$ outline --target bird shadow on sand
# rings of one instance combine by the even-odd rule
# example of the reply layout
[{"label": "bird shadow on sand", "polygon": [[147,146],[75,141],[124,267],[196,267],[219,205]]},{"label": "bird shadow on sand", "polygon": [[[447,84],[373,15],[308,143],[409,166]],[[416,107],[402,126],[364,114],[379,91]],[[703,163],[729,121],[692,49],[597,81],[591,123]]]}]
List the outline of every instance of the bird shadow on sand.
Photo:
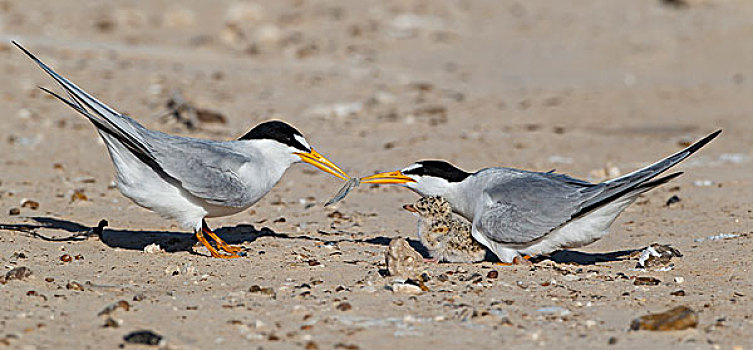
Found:
[{"label": "bird shadow on sand", "polygon": [[639,249],[632,249],[626,250],[602,253],[589,253],[567,250],[556,251],[548,256],[537,257],[531,260],[534,262],[549,260],[558,263],[569,263],[581,265],[593,265],[597,263],[621,261],[630,259],[630,255],[641,250]]},{"label": "bird shadow on sand", "polygon": [[[110,228],[106,228],[108,222],[102,219],[97,226],[87,226],[83,224],[66,220],[48,217],[30,217],[36,223],[28,224],[0,224],[0,229],[22,232],[39,239],[47,241],[63,242],[80,241],[92,237],[98,237],[100,241],[109,247],[131,250],[143,250],[146,246],[155,243],[167,252],[188,251],[195,254],[192,247],[198,242],[193,233],[185,231],[126,230]],[[319,232],[325,235],[321,237],[313,237],[305,235],[292,235],[284,233],[278,233],[265,226],[257,230],[253,225],[245,224],[234,226],[222,227],[214,229],[215,233],[228,243],[234,245],[251,243],[262,237],[273,237],[282,239],[303,240],[335,244],[343,242],[362,243],[381,246],[388,246],[391,238],[382,236],[362,239],[345,238],[341,235],[347,232],[333,233]],[[64,235],[47,236],[37,232],[41,229],[52,230],[68,233]],[[417,247],[421,247],[419,242],[413,242]]]},{"label": "bird shadow on sand", "polygon": [[[198,242],[193,233],[189,231],[126,230],[110,228],[106,228],[107,222],[103,220],[98,226],[87,226],[76,222],[48,217],[30,217],[36,222],[32,224],[6,224],[0,225],[0,229],[18,231],[26,233],[33,237],[48,241],[77,241],[84,240],[90,237],[98,237],[100,241],[109,247],[132,250],[143,250],[146,246],[155,243],[168,252],[186,251],[193,252],[192,247]],[[263,236],[285,237],[265,227],[258,231],[251,225],[239,225],[234,227],[224,227],[216,229],[215,233],[229,244],[238,244],[252,242]],[[68,235],[45,236],[37,231],[40,229],[54,230],[68,233]]]}]

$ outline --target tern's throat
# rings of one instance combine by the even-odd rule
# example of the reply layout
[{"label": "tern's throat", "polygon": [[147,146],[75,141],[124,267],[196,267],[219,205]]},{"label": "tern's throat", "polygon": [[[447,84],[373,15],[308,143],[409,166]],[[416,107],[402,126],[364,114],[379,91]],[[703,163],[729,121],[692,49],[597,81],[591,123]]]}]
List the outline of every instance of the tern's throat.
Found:
[{"label": "tern's throat", "polygon": [[467,180],[452,184],[442,196],[451,204],[454,212],[472,222],[475,211],[475,207],[481,198],[482,194],[478,189],[478,188],[472,185],[474,179],[470,178]]},{"label": "tern's throat", "polygon": [[473,190],[472,186],[467,186],[470,178],[463,181],[457,182],[434,183],[430,181],[421,180],[415,185],[408,187],[423,197],[434,196],[441,196],[450,203],[454,212],[459,214],[469,220],[473,220],[473,206],[475,203],[474,197],[479,197],[474,194],[467,191]]}]

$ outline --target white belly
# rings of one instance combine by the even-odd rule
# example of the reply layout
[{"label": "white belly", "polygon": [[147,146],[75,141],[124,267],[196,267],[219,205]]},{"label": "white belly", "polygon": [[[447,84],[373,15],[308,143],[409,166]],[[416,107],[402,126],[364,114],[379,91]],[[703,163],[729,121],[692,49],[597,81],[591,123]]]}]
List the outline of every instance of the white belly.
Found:
[{"label": "white belly", "polygon": [[527,246],[522,247],[518,246],[512,247],[489,240],[474,228],[473,233],[474,238],[494,252],[502,262],[512,262],[515,256],[524,255],[533,256],[547,254],[563,249],[580,247],[597,241],[608,233],[609,228],[623,210],[638,197],[622,198],[573,221],[550,233],[543,238]]},{"label": "white belly", "polygon": [[137,158],[118,141],[106,134],[99,132],[108,147],[116,172],[118,188],[122,194],[137,204],[154,212],[165,218],[178,221],[185,228],[197,229],[201,227],[202,217],[215,217],[231,215],[243,211],[247,208],[224,207],[213,205],[168,182],[157,174],[152,169]]}]

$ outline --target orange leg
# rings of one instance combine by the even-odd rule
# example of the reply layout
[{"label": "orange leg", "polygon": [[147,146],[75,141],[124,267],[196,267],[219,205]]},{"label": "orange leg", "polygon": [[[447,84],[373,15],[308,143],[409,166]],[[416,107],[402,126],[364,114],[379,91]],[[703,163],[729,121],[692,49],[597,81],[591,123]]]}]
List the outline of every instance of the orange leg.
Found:
[{"label": "orange leg", "polygon": [[213,232],[208,226],[204,220],[202,222],[202,231],[215,241],[219,249],[232,255],[235,255],[235,253],[243,251],[243,247],[238,247],[232,246],[228,244]]},{"label": "orange leg", "polygon": [[208,249],[212,257],[226,259],[237,258],[241,256],[235,253],[227,255],[221,253],[210,244],[204,235],[205,231],[203,230],[197,230],[195,234],[198,241]]},{"label": "orange leg", "polygon": [[503,266],[524,265],[531,265],[533,264],[529,261],[532,257],[528,255],[527,255],[520,257],[521,256],[516,256],[511,263],[501,262],[495,264],[497,265]]}]

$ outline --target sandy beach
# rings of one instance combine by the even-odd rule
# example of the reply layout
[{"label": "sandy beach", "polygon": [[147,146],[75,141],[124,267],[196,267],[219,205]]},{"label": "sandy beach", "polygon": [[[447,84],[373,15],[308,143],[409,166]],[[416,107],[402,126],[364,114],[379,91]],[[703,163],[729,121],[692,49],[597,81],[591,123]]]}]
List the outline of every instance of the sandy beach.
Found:
[{"label": "sandy beach", "polygon": [[[14,271],[0,286],[0,349],[85,349],[144,348],[123,339],[132,332],[146,329],[161,337],[157,349],[542,349],[753,349],[753,44],[753,2],[711,0],[569,1],[197,1],[74,1],[0,2],[0,121],[0,277]],[[193,137],[230,141],[262,121],[281,118],[298,128],[317,150],[355,177],[399,169],[419,159],[444,159],[468,171],[495,166],[559,172],[594,182],[617,176],[657,161],[716,130],[724,130],[718,138],[673,169],[684,175],[642,196],[616,220],[609,235],[592,245],[538,259],[533,266],[501,266],[491,260],[475,264],[425,263],[425,290],[414,294],[392,289],[397,277],[387,275],[384,253],[392,237],[405,237],[419,250],[415,217],[401,207],[416,200],[418,195],[397,186],[363,185],[334,206],[322,207],[343,182],[306,164],[294,165],[268,195],[244,213],[207,220],[228,243],[245,247],[248,256],[231,260],[212,259],[189,231],[134,204],[117,191],[111,159],[92,124],[36,87],[63,91],[9,41],[16,40],[62,74],[115,109],[158,131]],[[634,318],[686,305],[698,316],[697,326],[677,331],[630,331]],[[683,253],[663,269],[638,269],[636,253],[653,243],[670,245]],[[199,118],[192,128],[168,115],[167,101],[178,93],[195,108],[222,119]],[[74,241],[45,240],[89,233],[103,218],[109,223],[100,234]]]}]

